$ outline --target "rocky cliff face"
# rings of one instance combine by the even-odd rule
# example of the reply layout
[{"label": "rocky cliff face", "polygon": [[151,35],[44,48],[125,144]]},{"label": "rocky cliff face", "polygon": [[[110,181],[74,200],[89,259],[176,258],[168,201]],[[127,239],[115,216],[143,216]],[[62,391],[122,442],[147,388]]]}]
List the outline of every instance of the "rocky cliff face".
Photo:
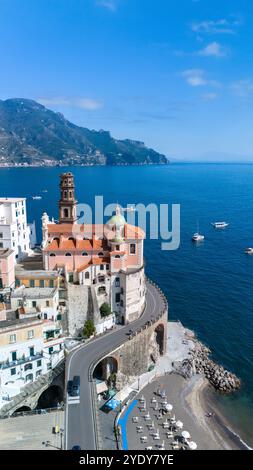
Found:
[{"label": "rocky cliff face", "polygon": [[144,142],[129,140],[115,140],[108,131],[102,130],[98,131],[92,130],[75,125],[64,118],[62,114],[53,112],[35,101],[26,99],[8,99],[0,102],[0,165],[27,165],[44,166],[67,165],[120,165],[167,164],[168,160],[165,156],[145,146]]}]

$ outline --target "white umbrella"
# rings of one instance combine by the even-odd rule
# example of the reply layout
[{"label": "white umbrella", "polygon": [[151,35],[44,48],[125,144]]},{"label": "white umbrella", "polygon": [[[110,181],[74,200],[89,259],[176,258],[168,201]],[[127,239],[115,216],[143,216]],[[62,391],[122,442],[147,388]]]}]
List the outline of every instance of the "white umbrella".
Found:
[{"label": "white umbrella", "polygon": [[191,450],[196,450],[197,449],[197,445],[194,441],[190,441],[189,443],[188,441],[188,445]]},{"label": "white umbrella", "polygon": [[167,404],[166,403],[165,408],[167,411],[172,411],[173,407],[171,404]]},{"label": "white umbrella", "polygon": [[182,429],[183,427],[183,422],[179,421],[178,420],[175,424],[177,428]]},{"label": "white umbrella", "polygon": [[189,432],[187,431],[183,431],[181,434],[184,439],[189,439],[191,437]]}]

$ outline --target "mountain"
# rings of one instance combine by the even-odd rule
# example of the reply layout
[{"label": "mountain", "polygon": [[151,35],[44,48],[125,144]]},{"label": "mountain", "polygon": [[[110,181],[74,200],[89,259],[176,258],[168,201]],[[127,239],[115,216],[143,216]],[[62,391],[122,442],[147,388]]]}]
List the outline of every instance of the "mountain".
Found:
[{"label": "mountain", "polygon": [[35,101],[17,98],[0,101],[0,166],[27,165],[43,166],[58,165],[120,165],[167,164],[168,160],[165,156],[151,149],[147,148],[143,142],[131,140],[117,140],[112,137],[109,132],[104,130],[96,131],[78,126],[70,122],[60,113],[53,112]]}]

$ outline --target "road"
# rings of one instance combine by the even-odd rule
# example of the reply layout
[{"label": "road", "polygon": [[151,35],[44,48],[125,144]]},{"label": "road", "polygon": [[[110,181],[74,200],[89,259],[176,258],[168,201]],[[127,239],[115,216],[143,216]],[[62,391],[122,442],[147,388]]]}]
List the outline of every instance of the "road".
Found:
[{"label": "road", "polygon": [[65,448],[69,449],[78,444],[82,450],[96,450],[96,436],[94,423],[92,393],[92,385],[89,379],[89,372],[95,361],[108,354],[122,344],[129,340],[126,334],[130,328],[134,331],[138,330],[149,320],[165,309],[165,303],[158,289],[154,285],[147,282],[146,299],[146,303],[144,311],[141,317],[135,321],[113,332],[108,333],[80,347],[72,352],[68,357],[66,363],[66,374],[67,380],[72,380],[75,375],[79,375],[81,380],[80,387],[80,399],[74,400],[72,404],[66,402],[65,433]]}]

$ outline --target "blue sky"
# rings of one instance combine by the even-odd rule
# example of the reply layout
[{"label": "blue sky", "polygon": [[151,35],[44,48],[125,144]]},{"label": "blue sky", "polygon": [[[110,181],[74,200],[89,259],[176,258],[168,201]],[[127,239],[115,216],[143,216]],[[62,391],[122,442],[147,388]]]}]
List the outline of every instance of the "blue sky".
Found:
[{"label": "blue sky", "polygon": [[253,0],[22,0],[0,0],[0,98],[21,97],[36,99],[51,109],[63,112],[66,117],[77,124],[94,129],[108,129],[117,138],[131,138],[140,140],[171,157],[178,159],[228,160],[233,159],[253,159],[253,46]]}]

